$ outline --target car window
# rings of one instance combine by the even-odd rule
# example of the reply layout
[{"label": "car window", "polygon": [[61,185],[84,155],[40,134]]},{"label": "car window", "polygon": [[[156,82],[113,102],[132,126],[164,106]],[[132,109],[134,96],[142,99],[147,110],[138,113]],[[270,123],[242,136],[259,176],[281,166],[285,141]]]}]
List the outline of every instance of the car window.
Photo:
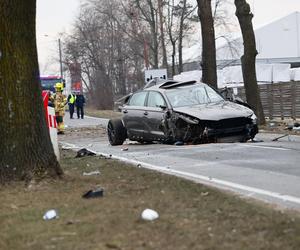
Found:
[{"label": "car window", "polygon": [[214,103],[219,102],[225,100],[214,90],[206,85],[195,85],[191,86],[187,86],[179,87],[175,89],[171,89],[166,92],[167,97],[173,107],[193,106],[194,105],[203,104]]},{"label": "car window", "polygon": [[133,94],[131,98],[130,97],[129,105],[132,106],[145,106],[145,101],[147,93],[148,92],[140,92]]},{"label": "car window", "polygon": [[151,91],[149,94],[148,98],[148,102],[147,106],[152,107],[166,106],[165,100],[164,99],[161,94],[157,92]]}]

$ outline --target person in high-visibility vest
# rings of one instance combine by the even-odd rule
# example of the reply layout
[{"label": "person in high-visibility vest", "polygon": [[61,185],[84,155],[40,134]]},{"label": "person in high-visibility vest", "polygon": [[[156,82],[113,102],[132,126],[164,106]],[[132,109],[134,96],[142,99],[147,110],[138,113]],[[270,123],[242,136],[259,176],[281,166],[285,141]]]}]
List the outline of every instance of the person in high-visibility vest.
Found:
[{"label": "person in high-visibility vest", "polygon": [[59,82],[55,84],[55,90],[56,90],[55,94],[50,96],[50,100],[54,105],[56,120],[57,124],[58,134],[63,134],[64,132],[64,124],[63,119],[65,112],[65,105],[67,104],[67,100],[66,96],[62,93],[63,91],[63,84]]},{"label": "person in high-visibility vest", "polygon": [[71,92],[68,97],[67,99],[69,107],[70,119],[73,119],[74,110],[76,98],[76,95],[75,94]]}]

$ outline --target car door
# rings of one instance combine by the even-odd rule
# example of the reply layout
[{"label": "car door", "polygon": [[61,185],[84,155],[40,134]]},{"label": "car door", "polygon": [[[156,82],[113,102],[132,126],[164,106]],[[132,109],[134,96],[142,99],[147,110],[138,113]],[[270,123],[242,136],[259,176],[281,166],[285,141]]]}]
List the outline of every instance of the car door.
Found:
[{"label": "car door", "polygon": [[147,104],[145,108],[144,118],[145,130],[145,138],[147,138],[151,140],[160,140],[165,138],[165,135],[163,131],[161,126],[165,111],[167,106],[166,102],[164,98],[159,92],[153,91],[149,91],[148,97],[147,100]]},{"label": "car door", "polygon": [[142,139],[144,135],[144,129],[145,129],[143,121],[145,110],[145,106],[147,95],[147,91],[142,91],[136,93],[132,95],[127,104],[122,107],[123,119],[124,124],[127,130],[127,132],[129,139]]}]

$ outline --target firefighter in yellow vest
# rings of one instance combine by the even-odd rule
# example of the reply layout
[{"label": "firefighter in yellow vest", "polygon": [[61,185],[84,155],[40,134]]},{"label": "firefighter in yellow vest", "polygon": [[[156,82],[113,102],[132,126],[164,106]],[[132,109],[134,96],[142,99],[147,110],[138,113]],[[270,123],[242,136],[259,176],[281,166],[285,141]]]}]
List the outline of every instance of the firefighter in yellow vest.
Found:
[{"label": "firefighter in yellow vest", "polygon": [[70,118],[71,119],[73,119],[74,110],[76,98],[76,95],[72,92],[71,92],[68,97],[67,99],[69,108]]},{"label": "firefighter in yellow vest", "polygon": [[62,93],[63,91],[63,83],[58,82],[55,86],[56,93],[55,94],[50,96],[50,100],[54,105],[56,120],[57,124],[58,134],[63,134],[64,132],[64,124],[63,120],[65,112],[65,105],[67,104],[67,100],[66,96]]}]

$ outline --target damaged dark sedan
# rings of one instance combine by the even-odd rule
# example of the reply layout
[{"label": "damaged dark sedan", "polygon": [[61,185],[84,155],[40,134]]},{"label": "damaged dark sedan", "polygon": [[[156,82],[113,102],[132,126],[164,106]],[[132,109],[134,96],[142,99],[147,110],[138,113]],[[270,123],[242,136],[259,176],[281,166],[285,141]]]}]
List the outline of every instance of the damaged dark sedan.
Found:
[{"label": "damaged dark sedan", "polygon": [[111,145],[121,145],[127,139],[143,143],[156,141],[164,143],[172,143],[177,142],[198,144],[198,143],[221,142],[244,142],[255,137],[258,132],[257,119],[253,111],[247,107],[230,101],[226,101],[220,94],[206,84],[191,81],[185,82],[167,81],[162,83],[146,88],[131,95],[125,104],[121,108],[123,115],[122,119],[113,119],[109,121],[107,129],[108,133],[108,138]]}]

